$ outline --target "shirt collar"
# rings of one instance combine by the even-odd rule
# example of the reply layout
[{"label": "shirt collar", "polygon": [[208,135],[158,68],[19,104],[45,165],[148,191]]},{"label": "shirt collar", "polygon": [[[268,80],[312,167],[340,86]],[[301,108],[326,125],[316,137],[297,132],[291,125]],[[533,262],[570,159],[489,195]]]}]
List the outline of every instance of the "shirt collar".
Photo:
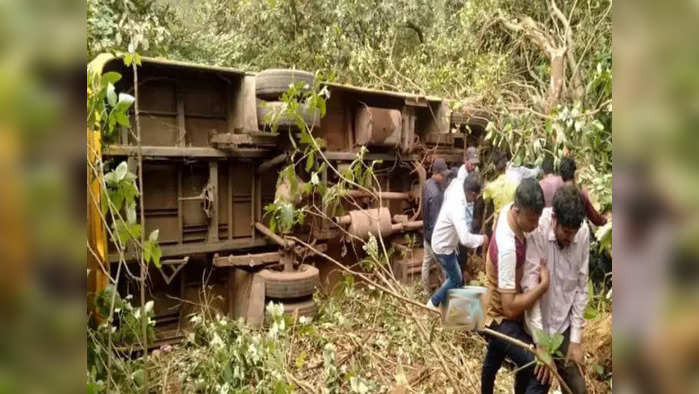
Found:
[{"label": "shirt collar", "polygon": [[[555,227],[551,226],[548,231],[548,240],[551,242],[557,242],[556,236],[555,235],[554,228]],[[576,244],[578,239],[578,233],[577,232],[575,236],[573,239],[572,244]]]}]

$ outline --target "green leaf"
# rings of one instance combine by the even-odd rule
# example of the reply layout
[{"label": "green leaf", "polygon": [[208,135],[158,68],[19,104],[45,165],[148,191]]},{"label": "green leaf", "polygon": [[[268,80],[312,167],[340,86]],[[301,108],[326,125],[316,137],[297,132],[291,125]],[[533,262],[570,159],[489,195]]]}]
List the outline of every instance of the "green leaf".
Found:
[{"label": "green leaf", "polygon": [[304,127],[302,130],[301,128],[301,133],[299,141],[302,144],[311,145],[313,142],[312,138],[310,134]]},{"label": "green leaf", "polygon": [[125,208],[127,220],[127,222],[131,224],[136,223],[137,219],[136,210],[136,206],[135,202],[127,202]]},{"label": "green leaf", "polygon": [[127,163],[126,161],[122,161],[117,167],[114,171],[115,175],[115,179],[117,182],[123,180],[128,172],[128,168]]},{"label": "green leaf", "polygon": [[158,240],[159,234],[159,229],[155,229],[157,230],[153,230],[149,235],[148,240],[150,241],[154,241],[154,242]]},{"label": "green leaf", "polygon": [[114,207],[115,210],[117,211],[121,210],[122,206],[123,206],[124,198],[123,194],[118,191],[120,190],[109,189],[107,192],[108,197]]},{"label": "green leaf", "polygon": [[162,251],[159,245],[153,241],[154,244],[152,248],[152,257],[154,265],[158,268],[161,268],[161,261]]},{"label": "green leaf", "polygon": [[117,105],[119,109],[123,108],[122,111],[126,110],[134,103],[135,99],[134,97],[128,94],[124,93],[120,93],[118,97],[118,103]]},{"label": "green leaf", "polygon": [[107,130],[107,135],[111,135],[111,134],[114,129],[116,125],[116,111],[112,110],[114,111],[111,111],[108,117],[108,122],[107,126],[108,126]]},{"label": "green leaf", "polygon": [[558,333],[552,335],[551,348],[551,352],[556,351],[561,345],[564,339],[562,334]]},{"label": "green leaf", "polygon": [[115,225],[116,235],[118,239],[122,244],[126,242],[131,239],[135,239],[140,237],[141,232],[141,228],[140,224],[133,223],[135,224],[128,223],[122,220],[117,219]]},{"label": "green leaf", "polygon": [[315,162],[315,151],[311,150],[307,156],[307,159],[305,168],[306,172],[310,172]]},{"label": "green leaf", "polygon": [[110,82],[107,86],[106,95],[108,102],[111,106],[115,106],[117,102],[117,94],[116,94],[114,85]]},{"label": "green leaf", "polygon": [[295,364],[297,368],[302,368],[304,364],[307,355],[306,351],[302,351],[298,356],[295,361]]},{"label": "green leaf", "polygon": [[133,58],[131,54],[128,53],[124,55],[124,64],[127,66],[131,66],[131,64],[133,60]]},{"label": "green leaf", "polygon": [[152,257],[152,242],[149,241],[144,243],[143,248],[143,258],[144,262],[148,263],[151,259]]},{"label": "green leaf", "polygon": [[[134,198],[139,195],[137,186],[133,180],[128,180],[126,179],[119,183],[119,189],[124,198],[128,202],[132,202],[136,199]],[[127,174],[126,178],[129,178],[129,174]]]},{"label": "green leaf", "polygon": [[553,360],[550,354],[543,352],[539,352],[539,356],[541,360],[544,364],[548,364],[550,365],[553,361]]},{"label": "green leaf", "polygon": [[604,368],[603,366],[599,364],[595,364],[594,367],[595,372],[599,375],[602,376],[604,373]]},{"label": "green leaf", "polygon": [[114,72],[108,72],[103,74],[102,75],[102,82],[106,84],[113,84],[117,82],[122,78],[120,73]]},{"label": "green leaf", "polygon": [[116,112],[115,117],[117,123],[123,126],[128,127],[130,126],[130,122],[128,117],[124,112],[118,111],[120,112]]}]

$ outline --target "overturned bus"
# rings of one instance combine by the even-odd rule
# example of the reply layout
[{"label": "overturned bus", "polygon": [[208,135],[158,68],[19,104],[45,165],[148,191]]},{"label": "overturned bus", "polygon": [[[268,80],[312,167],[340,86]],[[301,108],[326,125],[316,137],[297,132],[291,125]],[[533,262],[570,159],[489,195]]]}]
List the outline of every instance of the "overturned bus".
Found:
[{"label": "overturned bus", "polygon": [[[277,200],[286,184],[280,181],[280,170],[292,163],[291,152],[299,141],[298,122],[281,116],[273,133],[265,123],[269,113],[284,105],[280,99],[291,83],[300,82],[314,86],[314,74],[296,70],[274,69],[255,73],[168,60],[144,58],[138,69],[137,103],[141,139],[138,145],[133,134],[124,128],[114,141],[101,147],[102,160],[109,166],[125,161],[135,170],[139,151],[143,161],[143,188],[140,199],[144,212],[145,234],[159,228],[159,242],[162,252],[161,267],[149,266],[147,298],[153,300],[158,343],[180,338],[188,316],[207,295],[206,302],[214,309],[257,326],[264,323],[264,305],[271,300],[282,303],[286,313],[310,317],[317,311],[312,296],[316,288],[333,282],[334,269],[319,252],[350,266],[361,259],[362,248],[347,248],[346,243],[380,233],[385,242],[401,252],[393,256],[392,269],[399,280],[406,282],[419,277],[422,256],[421,190],[433,159],[442,158],[452,166],[461,165],[466,147],[478,144],[487,121],[482,113],[452,112],[448,101],[435,97],[370,89],[333,83],[319,83],[328,93],[324,117],[303,116],[312,126],[312,135],[323,140],[322,157],[335,169],[342,170],[359,158],[373,164],[373,174],[380,187],[370,190],[348,189],[339,210],[326,216],[316,214],[293,226],[289,234],[314,245],[311,249],[271,230],[265,207]],[[116,89],[134,94],[133,71],[117,58],[106,64],[104,71],[117,71],[123,76]],[[316,181],[329,187],[339,181],[339,173],[324,166]],[[137,280],[122,280],[117,290],[122,294],[137,294]],[[121,257],[109,246],[104,268],[113,272]],[[296,170],[301,182],[310,180],[302,162]],[[96,293],[105,282],[97,280],[88,285]],[[139,267],[137,258],[127,255],[127,264]]]}]

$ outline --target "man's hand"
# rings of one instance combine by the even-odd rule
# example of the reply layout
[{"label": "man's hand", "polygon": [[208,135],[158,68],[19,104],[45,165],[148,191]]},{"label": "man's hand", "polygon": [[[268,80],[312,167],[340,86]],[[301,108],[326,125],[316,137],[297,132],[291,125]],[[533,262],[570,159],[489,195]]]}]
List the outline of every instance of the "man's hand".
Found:
[{"label": "man's hand", "polygon": [[550,274],[548,269],[546,265],[546,261],[542,258],[540,261],[539,273],[540,275],[540,283],[544,288],[548,288],[550,281]]},{"label": "man's hand", "polygon": [[[553,380],[552,374],[548,367],[541,361],[537,359],[536,367],[535,365],[534,373],[537,379],[543,384],[551,384]],[[536,351],[538,355],[542,355],[538,359],[546,359],[548,355],[549,360],[550,357],[543,348],[537,346]]]},{"label": "man's hand", "polygon": [[584,354],[581,344],[577,343],[569,343],[567,354],[565,358],[565,363],[567,366],[569,361],[573,361],[580,366],[583,362]]}]

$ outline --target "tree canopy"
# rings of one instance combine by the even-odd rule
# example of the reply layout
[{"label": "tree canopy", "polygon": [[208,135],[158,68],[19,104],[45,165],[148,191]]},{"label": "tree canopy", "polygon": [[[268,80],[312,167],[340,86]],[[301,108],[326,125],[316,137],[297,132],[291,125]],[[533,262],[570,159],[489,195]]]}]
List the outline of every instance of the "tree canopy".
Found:
[{"label": "tree canopy", "polygon": [[579,161],[580,175],[604,208],[611,206],[612,126],[611,82],[611,1],[523,2],[501,0],[469,1],[439,0],[432,1],[298,0],[272,0],[258,1],[212,0],[175,2],[164,0],[88,0],[88,54],[92,57],[102,51],[136,48],[141,54],[225,66],[254,71],[275,67],[286,67],[317,71],[340,82],[369,87],[442,96],[454,100],[455,109],[482,109],[491,116],[487,137],[493,145],[509,150],[516,162],[539,164],[547,151],[557,159],[570,154]]}]

